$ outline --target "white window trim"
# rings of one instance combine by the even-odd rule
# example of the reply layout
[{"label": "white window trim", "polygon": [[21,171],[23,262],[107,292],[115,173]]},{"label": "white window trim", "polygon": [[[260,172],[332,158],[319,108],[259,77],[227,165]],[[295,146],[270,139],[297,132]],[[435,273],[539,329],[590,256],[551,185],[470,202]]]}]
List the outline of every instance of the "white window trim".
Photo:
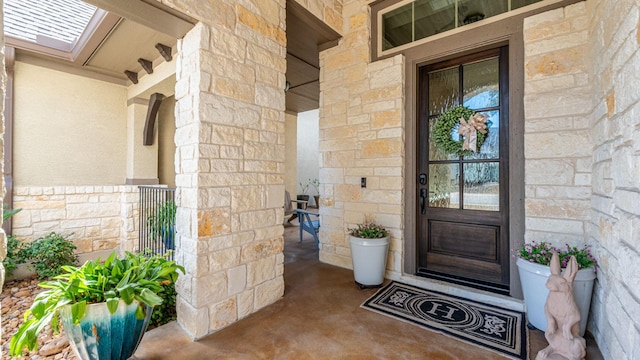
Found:
[{"label": "white window trim", "polygon": [[83,31],[74,43],[69,43],[62,41],[53,39],[43,36],[39,36],[35,42],[7,35],[5,38],[6,45],[19,49],[27,50],[34,53],[48,56],[72,62],[80,62],[82,65],[93,53],[95,49],[103,40],[105,36],[99,36],[98,40],[93,37],[99,32],[105,35],[109,33],[122,18],[97,8]]}]

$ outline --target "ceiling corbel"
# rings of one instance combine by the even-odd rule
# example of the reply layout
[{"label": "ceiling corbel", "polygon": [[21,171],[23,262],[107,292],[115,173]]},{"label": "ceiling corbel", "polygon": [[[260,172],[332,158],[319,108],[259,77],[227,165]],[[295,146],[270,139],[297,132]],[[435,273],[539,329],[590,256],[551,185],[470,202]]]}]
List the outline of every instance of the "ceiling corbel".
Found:
[{"label": "ceiling corbel", "polygon": [[169,46],[160,43],[156,43],[155,47],[159,52],[162,57],[168,62],[172,61],[172,48]]},{"label": "ceiling corbel", "polygon": [[147,73],[148,74],[152,74],[153,72],[153,65],[152,61],[141,58],[140,59],[139,57],[138,62]]},{"label": "ceiling corbel", "polygon": [[135,72],[127,70],[124,71],[125,74],[133,84],[137,84],[138,82],[138,74]]},{"label": "ceiling corbel", "polygon": [[144,129],[143,140],[143,145],[148,146],[153,145],[155,125],[159,108],[161,104],[165,97],[162,93],[153,93],[150,97],[149,102]]}]

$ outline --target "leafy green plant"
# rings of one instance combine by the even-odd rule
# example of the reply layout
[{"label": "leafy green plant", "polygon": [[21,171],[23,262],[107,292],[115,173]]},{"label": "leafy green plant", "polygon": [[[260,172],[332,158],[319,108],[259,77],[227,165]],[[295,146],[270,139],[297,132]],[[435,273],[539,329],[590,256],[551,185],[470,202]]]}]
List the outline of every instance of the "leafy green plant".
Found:
[{"label": "leafy green plant", "polygon": [[[22,255],[22,250],[24,246],[20,241],[11,235],[7,235],[7,253],[5,258],[2,262],[7,276],[10,277],[17,266],[17,264],[23,263],[24,259]],[[7,221],[11,217],[20,212],[23,209],[8,209],[7,205],[3,203],[3,221]]]},{"label": "leafy green plant", "polygon": [[136,312],[136,317],[140,319],[144,318],[145,304],[153,307],[161,304],[164,300],[158,294],[163,291],[163,285],[174,283],[178,277],[178,270],[185,272],[183,267],[158,255],[147,257],[143,254],[134,254],[127,252],[123,258],[117,258],[113,251],[104,262],[97,261],[87,261],[80,267],[62,266],[63,272],[52,280],[40,283],[39,286],[48,289],[37,295],[31,307],[24,314],[24,322],[10,341],[10,356],[20,356],[25,346],[29,351],[37,350],[38,335],[49,322],[53,330],[59,333],[59,309],[68,304],[71,308],[72,322],[77,325],[85,313],[87,304],[105,302],[111,314],[115,313],[121,300],[130,305],[135,299],[141,303]]},{"label": "leafy green plant", "polygon": [[19,252],[22,260],[32,261],[31,266],[36,273],[39,279],[43,279],[55,276],[60,274],[62,265],[73,265],[77,264],[77,257],[74,253],[76,246],[69,240],[63,236],[53,232],[41,238],[36,239]]},{"label": "leafy green plant", "polygon": [[174,283],[162,285],[163,290],[157,294],[163,299],[162,303],[154,308],[149,323],[149,327],[150,329],[161,326],[177,319],[176,304],[176,298],[177,294]]},{"label": "leafy green plant", "polygon": [[389,236],[388,231],[382,226],[378,224],[371,222],[364,222],[366,223],[359,224],[354,228],[349,228],[349,234],[355,237],[369,239],[383,238]]},{"label": "leafy green plant", "polygon": [[319,195],[319,188],[320,184],[319,179],[316,178],[311,180],[310,181],[311,186],[313,186],[317,195]]},{"label": "leafy green plant", "polygon": [[305,182],[300,181],[299,183],[302,195],[307,195],[309,187],[311,184],[311,179],[309,179]]},{"label": "leafy green plant", "polygon": [[147,218],[147,225],[150,238],[157,239],[160,234],[162,234],[163,230],[175,225],[176,213],[177,208],[175,202],[172,200],[167,200],[160,205],[156,208],[152,215]]},{"label": "leafy green plant", "polygon": [[5,221],[11,217],[18,213],[22,210],[21,208],[17,209],[8,209],[8,206],[5,204],[3,204],[3,221]]},{"label": "leafy green plant", "polygon": [[7,277],[13,276],[13,271],[16,269],[17,265],[25,262],[23,250],[24,244],[12,235],[7,235],[7,255],[2,263],[5,269]]}]

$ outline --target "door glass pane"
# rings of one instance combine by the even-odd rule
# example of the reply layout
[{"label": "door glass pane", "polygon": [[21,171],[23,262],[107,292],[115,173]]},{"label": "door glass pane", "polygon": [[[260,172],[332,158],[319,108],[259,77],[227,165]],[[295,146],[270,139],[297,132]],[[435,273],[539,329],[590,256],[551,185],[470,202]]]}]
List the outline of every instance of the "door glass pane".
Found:
[{"label": "door glass pane", "polygon": [[468,209],[491,211],[499,211],[499,162],[488,162],[486,163],[468,163],[464,164],[464,179],[463,208]]},{"label": "door glass pane", "polygon": [[459,208],[459,164],[429,164],[429,207],[452,208]]},{"label": "door glass pane", "polygon": [[499,150],[499,128],[500,124],[499,120],[500,118],[498,109],[494,111],[488,111],[480,112],[487,117],[487,126],[488,130],[486,138],[478,152],[465,156],[465,159],[499,159],[500,155]]},{"label": "door glass pane", "polygon": [[415,17],[415,40],[417,40],[455,28],[455,7],[454,0],[416,0],[414,11]]},{"label": "door glass pane", "polygon": [[459,72],[457,66],[456,68],[448,69],[434,72],[429,74],[429,115],[437,115],[442,113],[452,107],[458,105],[459,91]]},{"label": "door glass pane", "polygon": [[458,26],[466,25],[490,17],[506,12],[507,10],[508,0],[485,0],[481,1],[475,0],[459,0],[458,11],[459,16],[458,21]]},{"label": "door glass pane", "polygon": [[413,41],[412,36],[412,30],[413,4],[410,3],[382,15],[383,37],[383,51],[394,47],[409,43]]},{"label": "door glass pane", "polygon": [[494,107],[499,106],[499,63],[498,58],[491,59],[463,66],[463,105],[475,109]]}]

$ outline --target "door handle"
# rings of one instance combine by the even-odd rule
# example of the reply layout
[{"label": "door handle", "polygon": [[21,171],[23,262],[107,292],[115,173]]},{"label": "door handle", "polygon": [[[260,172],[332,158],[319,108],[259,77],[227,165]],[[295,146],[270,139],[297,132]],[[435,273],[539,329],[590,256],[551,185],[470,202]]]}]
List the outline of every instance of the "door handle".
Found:
[{"label": "door handle", "polygon": [[426,209],[425,209],[427,194],[427,189],[423,188],[421,189],[420,190],[420,204],[421,214],[424,215]]}]

